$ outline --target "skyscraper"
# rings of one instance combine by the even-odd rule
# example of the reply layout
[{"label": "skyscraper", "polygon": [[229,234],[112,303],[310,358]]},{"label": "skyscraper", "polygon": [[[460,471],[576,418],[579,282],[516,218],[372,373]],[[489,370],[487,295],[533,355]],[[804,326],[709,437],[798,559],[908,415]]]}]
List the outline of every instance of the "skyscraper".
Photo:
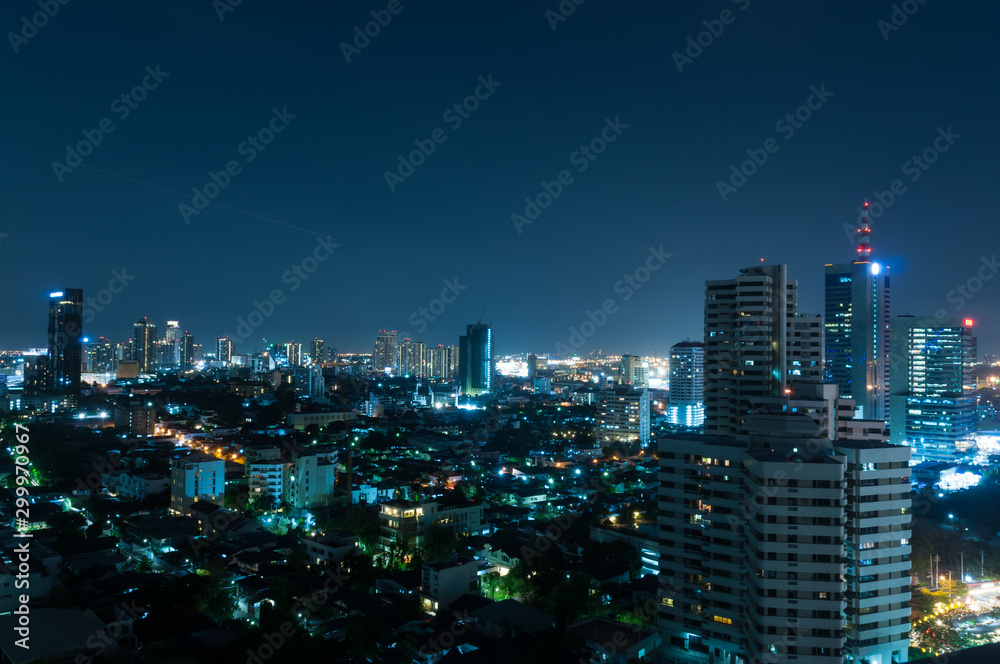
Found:
[{"label": "skyscraper", "polygon": [[407,338],[399,344],[399,371],[400,375],[409,376],[424,376],[428,375],[427,360],[427,350],[424,342],[414,342]]},{"label": "skyscraper", "polygon": [[392,331],[380,330],[375,343],[373,351],[373,361],[372,365],[374,373],[389,372],[395,372],[398,368],[398,353],[396,331]]},{"label": "skyscraper", "polygon": [[302,366],[302,344],[293,341],[284,345],[285,355],[286,355],[289,366]]},{"label": "skyscraper", "polygon": [[890,327],[889,318],[889,276],[887,267],[871,260],[870,231],[866,201],[859,236],[856,260],[850,263],[826,265],[825,286],[825,381],[839,384],[841,397],[854,398],[863,418],[886,420],[889,416],[889,368],[888,359]]},{"label": "skyscraper", "polygon": [[688,427],[701,427],[704,423],[704,361],[705,343],[686,341],[671,346],[669,360],[669,405],[667,409],[667,420],[672,425]]},{"label": "skyscraper", "polygon": [[459,384],[462,393],[471,396],[477,396],[492,391],[495,366],[494,361],[494,341],[491,325],[487,324],[476,323],[467,325],[467,334],[460,336],[459,344],[459,360],[458,364]]},{"label": "skyscraper", "polygon": [[971,321],[951,322],[928,317],[895,316],[891,324],[891,383],[893,387],[890,409],[890,442],[912,446],[914,458],[921,461],[951,461],[961,456],[972,446],[976,429],[976,398],[964,390],[970,381],[969,370],[974,350]]},{"label": "skyscraper", "polygon": [[172,361],[168,363],[164,366],[178,367],[180,363],[180,340],[183,334],[178,321],[169,321],[168,319],[164,339],[172,345],[173,355]]},{"label": "skyscraper", "polygon": [[134,326],[132,359],[138,362],[138,370],[142,373],[152,373],[155,369],[155,354],[156,328],[155,324],[145,317],[137,322]]},{"label": "skyscraper", "polygon": [[67,289],[50,293],[49,300],[48,335],[48,359],[46,372],[43,381],[46,391],[54,395],[79,396],[80,390],[82,360],[82,329],[83,300],[82,289]]},{"label": "skyscraper", "polygon": [[193,368],[195,361],[195,346],[193,337],[190,333],[186,332],[181,336],[179,348],[179,368],[183,371],[187,371]]},{"label": "skyscraper", "polygon": [[216,361],[227,363],[227,364],[231,363],[234,349],[234,343],[230,337],[226,336],[227,337],[217,337],[217,348]]},{"label": "skyscraper", "polygon": [[740,270],[741,276],[730,280],[706,282],[705,331],[705,433],[713,435],[733,435],[741,431],[743,422],[755,398],[782,396],[789,380],[787,339],[789,324],[796,312],[796,281],[788,281],[786,265],[761,265]]},{"label": "skyscraper", "polygon": [[320,339],[317,337],[312,340],[310,346],[310,355],[312,363],[316,364],[320,364],[327,361],[327,351],[325,341]]}]

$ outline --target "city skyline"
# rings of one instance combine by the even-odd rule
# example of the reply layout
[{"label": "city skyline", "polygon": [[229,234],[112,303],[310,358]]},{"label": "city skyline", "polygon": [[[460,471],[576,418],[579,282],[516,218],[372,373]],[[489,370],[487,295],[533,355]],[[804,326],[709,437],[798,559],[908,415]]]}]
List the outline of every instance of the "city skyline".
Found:
[{"label": "city skyline", "polygon": [[[619,308],[585,345],[642,355],[663,354],[677,340],[701,337],[700,289],[677,286],[712,279],[717,265],[786,264],[799,280],[802,312],[823,311],[823,265],[852,260],[854,243],[849,232],[866,197],[872,202],[872,256],[893,270],[893,313],[933,316],[940,309],[977,320],[983,349],[996,349],[1000,335],[995,259],[988,240],[993,216],[989,165],[1000,145],[988,109],[997,92],[981,84],[976,63],[990,57],[988,28],[999,9],[923,6],[901,26],[884,27],[893,9],[861,2],[839,16],[815,7],[769,7],[742,0],[717,7],[656,8],[582,6],[554,24],[541,8],[510,8],[499,17],[482,7],[406,7],[357,54],[343,48],[375,8],[358,3],[281,12],[244,4],[221,17],[200,3],[64,11],[0,64],[22,102],[10,110],[14,126],[5,174],[10,213],[0,229],[7,277],[23,286],[0,294],[5,317],[0,348],[42,346],[33,304],[46,293],[69,285],[96,299],[87,334],[112,337],[143,315],[158,323],[177,317],[200,340],[237,334],[237,324],[279,288],[281,302],[251,338],[284,339],[322,336],[343,350],[365,351],[375,330],[388,326],[431,344],[449,340],[482,310],[503,333],[503,348],[548,353],[608,297]],[[38,231],[67,240],[53,245],[46,274],[29,270]],[[670,255],[639,290],[621,281],[647,262],[649,247]],[[101,141],[69,173],[52,167],[89,135]],[[152,39],[131,29],[153,13],[165,36]],[[74,106],[53,114],[50,89],[74,97]],[[202,205],[192,190],[213,192],[221,189],[196,215],[177,208]],[[440,127],[432,155],[408,159]],[[206,60],[227,69],[227,77],[205,76]],[[139,217],[157,242],[129,232]],[[706,25],[718,32],[722,8],[736,17],[713,38]],[[373,228],[398,228],[385,241],[372,242]],[[18,26],[24,9],[11,6],[5,24]],[[940,243],[943,227],[966,242]],[[503,57],[513,36],[524,50]],[[249,48],[263,34],[273,48]],[[719,114],[734,99],[742,112]],[[946,49],[926,48],[950,34]],[[708,46],[688,45],[704,31]],[[333,292],[332,307],[314,306]],[[168,47],[184,41],[188,53]]]}]

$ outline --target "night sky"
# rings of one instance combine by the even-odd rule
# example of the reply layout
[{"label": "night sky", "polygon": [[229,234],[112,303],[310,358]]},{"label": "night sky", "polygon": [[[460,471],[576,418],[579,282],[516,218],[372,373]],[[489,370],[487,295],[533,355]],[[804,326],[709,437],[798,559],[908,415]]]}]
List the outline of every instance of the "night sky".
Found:
[{"label": "night sky", "polygon": [[[933,315],[939,309],[976,320],[981,353],[1000,348],[997,220],[998,5],[995,3],[904,2],[892,24],[893,2],[766,3],[761,0],[685,3],[563,2],[576,10],[557,22],[558,2],[241,2],[219,18],[225,1],[69,2],[27,39],[7,34],[0,52],[0,349],[45,346],[47,292],[67,287],[96,296],[124,271],[128,283],[91,314],[84,333],[124,341],[134,321],[150,316],[162,333],[166,319],[178,319],[208,350],[220,334],[239,334],[237,320],[280,289],[276,310],[237,348],[319,336],[341,351],[369,352],[380,327],[430,343],[455,344],[469,322],[493,323],[500,352],[553,352],[571,330],[612,299],[614,312],[578,350],[665,354],[672,343],[702,336],[704,280],[735,277],[740,267],[784,262],[799,281],[801,312],[822,312],[823,263],[846,262],[855,255],[843,225],[856,222],[863,198],[888,189],[898,179],[896,199],[872,222],[873,257],[890,265],[893,314]],[[22,17],[40,12],[37,0],[8,0],[0,11],[3,33],[23,33]],[[179,207],[234,161],[211,206],[184,214]],[[511,221],[565,171],[561,193],[530,223]],[[719,193],[733,166],[762,153],[768,158],[737,190]],[[88,135],[101,139],[80,166],[52,166]],[[354,48],[355,26],[391,18],[363,48]],[[415,141],[435,147],[410,174],[398,158],[417,149]],[[638,290],[615,284],[638,268],[658,267]],[[261,150],[244,141],[270,125],[280,129]],[[783,118],[811,100],[810,118],[796,127]],[[599,155],[577,151],[603,135],[614,138]],[[928,149],[934,165],[906,163]],[[950,291],[973,278],[971,298]],[[447,279],[459,293],[438,304]],[[460,115],[452,106],[479,92]],[[425,321],[418,308],[444,312]],[[300,281],[294,267],[316,270]]]}]

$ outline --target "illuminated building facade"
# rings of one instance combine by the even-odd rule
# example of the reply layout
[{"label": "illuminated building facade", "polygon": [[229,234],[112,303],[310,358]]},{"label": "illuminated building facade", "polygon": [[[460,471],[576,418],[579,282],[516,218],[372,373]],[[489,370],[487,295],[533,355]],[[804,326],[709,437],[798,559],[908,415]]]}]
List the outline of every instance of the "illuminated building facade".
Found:
[{"label": "illuminated building facade", "polygon": [[478,396],[492,391],[495,370],[494,347],[494,341],[491,325],[487,324],[476,323],[467,325],[467,334],[460,337],[459,348],[459,385],[462,393],[469,396]]},{"label": "illuminated building facade", "polygon": [[669,402],[666,415],[669,423],[676,426],[699,427],[704,424],[704,361],[705,343],[686,341],[671,346],[669,361]]},{"label": "illuminated building facade", "polygon": [[375,373],[380,373],[385,372],[390,373],[398,370],[398,352],[396,331],[391,331],[381,330],[378,335],[373,349],[372,368]]},{"label": "illuminated building facade", "polygon": [[48,333],[48,355],[47,366],[43,381],[47,392],[54,395],[63,395],[75,398],[79,396],[83,358],[82,353],[82,341],[83,293],[82,289],[67,289],[50,293],[49,300]]},{"label": "illuminated building facade", "polygon": [[973,446],[976,429],[976,398],[965,390],[970,381],[969,371],[975,351],[971,320],[951,322],[929,317],[897,316],[892,319],[891,367],[893,391],[890,404],[890,442],[912,446],[914,459],[921,461],[952,461],[962,456]]},{"label": "illuminated building facade", "polygon": [[890,288],[888,267],[871,260],[871,248],[869,244],[869,228],[866,202],[862,226],[858,229],[859,239],[857,259],[851,263],[825,265],[825,382],[839,384],[841,397],[854,399],[860,410],[860,418],[889,420],[890,370],[888,360],[890,337]]},{"label": "illuminated building facade", "polygon": [[134,326],[132,353],[132,360],[138,362],[139,373],[151,373],[156,369],[155,358],[156,326],[145,317],[137,322]]}]

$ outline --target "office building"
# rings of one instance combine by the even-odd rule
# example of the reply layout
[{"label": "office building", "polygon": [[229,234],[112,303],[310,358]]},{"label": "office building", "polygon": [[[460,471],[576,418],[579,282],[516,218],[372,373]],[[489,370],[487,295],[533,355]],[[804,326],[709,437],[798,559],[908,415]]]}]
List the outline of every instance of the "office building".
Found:
[{"label": "office building", "polygon": [[226,336],[227,337],[217,337],[217,341],[216,360],[228,364],[232,363],[234,351],[234,343],[230,337]]},{"label": "office building", "polygon": [[889,419],[890,370],[888,360],[890,325],[890,288],[888,267],[872,260],[869,239],[868,206],[865,202],[862,226],[858,229],[859,239],[856,258],[852,263],[828,264],[825,271],[825,381],[839,385],[841,396],[854,399],[860,409],[859,417],[871,419]]},{"label": "office building", "polygon": [[372,366],[375,373],[394,373],[398,368],[398,352],[396,331],[391,331],[381,330],[378,335],[373,350]]},{"label": "office building", "polygon": [[669,403],[666,411],[667,421],[672,425],[692,428],[704,425],[704,362],[705,344],[700,342],[685,341],[671,346],[669,358]]},{"label": "office building", "polygon": [[882,664],[907,661],[909,643],[910,555],[909,449],[874,440],[831,440],[826,437],[818,424],[805,414],[785,412],[750,415],[745,423],[747,433],[736,437],[684,435],[660,440],[660,624],[668,661],[676,657],[708,664],[773,663],[836,664],[865,661]]},{"label": "office building", "polygon": [[82,349],[83,327],[83,289],[66,289],[50,293],[49,298],[48,333],[48,357],[46,370],[43,379],[45,391],[53,395],[63,395],[75,398],[79,396],[83,360]]},{"label": "office building", "polygon": [[462,393],[468,396],[478,396],[492,391],[495,371],[494,348],[494,339],[491,325],[487,324],[478,323],[467,325],[467,332],[459,338],[459,386]]},{"label": "office building", "polygon": [[145,317],[137,322],[134,326],[132,342],[132,355],[130,359],[138,362],[139,373],[151,373],[156,370],[155,357],[156,326]]},{"label": "office building", "polygon": [[427,349],[427,363],[429,376],[433,378],[440,378],[449,379],[453,378],[453,374],[450,372],[452,347],[446,347],[442,345]]},{"label": "office building", "polygon": [[964,388],[971,383],[969,372],[974,352],[971,321],[942,321],[931,317],[895,316],[891,323],[890,383],[893,387],[890,402],[890,443],[912,446],[914,459],[918,461],[953,461],[965,456],[973,445],[976,428],[976,398]]}]

